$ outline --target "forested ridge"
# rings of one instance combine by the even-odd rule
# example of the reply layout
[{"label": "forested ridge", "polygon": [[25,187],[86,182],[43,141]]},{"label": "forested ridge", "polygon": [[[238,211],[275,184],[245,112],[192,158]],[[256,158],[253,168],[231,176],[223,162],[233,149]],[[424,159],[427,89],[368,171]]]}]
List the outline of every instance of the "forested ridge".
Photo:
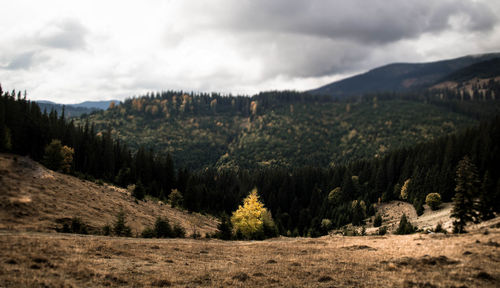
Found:
[{"label": "forested ridge", "polygon": [[[361,224],[364,218],[374,214],[374,204],[395,199],[402,199],[412,203],[420,213],[426,196],[429,192],[438,192],[445,201],[450,201],[454,195],[457,163],[467,155],[477,168],[481,188],[478,192],[490,210],[498,211],[500,198],[499,164],[500,117],[491,117],[495,109],[483,114],[476,107],[497,107],[496,100],[481,102],[475,100],[463,101],[457,96],[442,97],[436,94],[415,95],[412,103],[437,101],[443,109],[456,109],[461,113],[489,118],[474,127],[452,134],[409,147],[388,151],[377,158],[365,158],[341,164],[310,166],[304,165],[288,166],[253,167],[249,169],[229,166],[210,167],[194,171],[183,168],[174,169],[174,155],[165,154],[141,147],[133,151],[120,141],[113,138],[110,130],[98,131],[94,125],[85,120],[77,125],[54,112],[43,113],[36,104],[27,100],[19,93],[2,91],[0,99],[0,150],[29,156],[38,161],[44,161],[45,148],[54,138],[75,150],[69,173],[89,179],[100,179],[121,186],[135,184],[143,189],[145,194],[165,200],[175,187],[183,197],[180,205],[189,210],[219,215],[229,214],[234,211],[252,188],[256,187],[265,205],[270,210],[280,234],[317,236],[326,233],[326,229],[339,227],[348,223]],[[174,104],[201,114],[211,115],[233,109],[246,116],[256,118],[265,110],[289,109],[292,101],[294,108],[304,102],[337,103],[334,99],[289,92],[258,95],[254,98],[214,96],[207,95],[198,97],[200,104],[198,108],[193,104],[190,109],[188,97]],[[402,95],[373,95],[351,102],[343,102],[342,107],[368,104],[372,108],[384,101],[401,101]],[[124,105],[139,105],[143,101],[154,98],[150,97],[127,100]],[[120,113],[121,105],[111,109],[111,113]],[[181,113],[180,110],[172,110],[168,113]],[[321,224],[330,220],[331,226]]]},{"label": "forested ridge", "polygon": [[[249,169],[272,167],[282,167],[291,168],[310,165],[324,167],[347,163],[357,159],[379,157],[394,149],[409,147],[417,143],[431,140],[476,124],[478,119],[469,106],[460,108],[450,99],[445,104],[434,94],[403,94],[381,93],[348,100],[340,101],[330,96],[312,95],[290,91],[279,91],[261,93],[252,97],[233,97],[216,94],[188,94],[181,91],[152,92],[140,97],[129,99],[120,104],[78,120],[81,125],[88,121],[94,124],[97,132],[109,131],[113,137],[121,140],[135,150],[142,146],[161,153],[170,153],[176,166],[196,170],[214,166],[218,168]],[[478,103],[480,111],[492,106],[485,103]],[[431,102],[435,98],[440,101]]]}]

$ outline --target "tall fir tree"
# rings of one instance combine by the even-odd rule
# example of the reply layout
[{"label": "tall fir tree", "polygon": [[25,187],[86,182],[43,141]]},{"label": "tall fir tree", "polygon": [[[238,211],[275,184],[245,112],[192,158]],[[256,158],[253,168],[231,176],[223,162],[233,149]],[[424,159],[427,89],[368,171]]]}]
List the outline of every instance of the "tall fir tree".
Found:
[{"label": "tall fir tree", "polygon": [[477,195],[479,182],[478,177],[477,169],[468,156],[466,156],[457,164],[456,176],[455,180],[456,182],[454,202],[451,216],[456,219],[453,223],[455,233],[466,233],[465,227],[468,222],[475,222],[478,220],[478,216],[474,199]]}]

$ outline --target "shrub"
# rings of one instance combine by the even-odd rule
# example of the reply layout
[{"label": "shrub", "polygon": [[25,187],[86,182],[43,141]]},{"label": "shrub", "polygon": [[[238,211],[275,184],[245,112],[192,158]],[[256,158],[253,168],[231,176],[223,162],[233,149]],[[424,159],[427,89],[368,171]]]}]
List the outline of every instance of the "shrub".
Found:
[{"label": "shrub", "polygon": [[143,238],[154,238],[156,236],[155,233],[154,229],[150,227],[147,227],[142,231],[141,236]]},{"label": "shrub", "polygon": [[414,233],[416,229],[415,228],[407,219],[406,215],[404,214],[403,214],[400,221],[398,228],[395,233],[396,234],[401,235],[410,234]]},{"label": "shrub", "polygon": [[69,173],[71,168],[72,163],[73,161],[74,149],[67,146],[63,146],[60,140],[54,139],[45,148],[43,162],[46,167],[52,170],[57,171],[61,171],[65,173]]},{"label": "shrub", "polygon": [[217,225],[218,231],[215,236],[220,239],[226,240],[230,240],[232,237],[232,232],[233,228],[230,220],[228,216],[227,215],[223,215],[221,218],[221,222]]},{"label": "shrub", "polygon": [[387,226],[383,226],[378,229],[378,234],[381,235],[385,235],[387,232],[387,228],[388,230]]},{"label": "shrub", "polygon": [[133,189],[132,196],[134,197],[138,200],[140,200],[144,199],[145,195],[145,191],[144,187],[140,181],[138,181],[138,182],[135,186],[134,191]]},{"label": "shrub", "polygon": [[442,224],[440,223],[438,223],[435,228],[434,231],[436,233],[445,233],[446,235],[447,231],[442,228]]},{"label": "shrub", "polygon": [[88,234],[87,228],[86,226],[81,219],[77,217],[73,217],[71,221],[71,231],[72,233],[83,234]]},{"label": "shrub", "polygon": [[180,193],[178,189],[172,189],[172,190],[169,196],[168,197],[172,208],[173,207],[177,207],[182,205],[183,197],[181,193]]},{"label": "shrub", "polygon": [[107,224],[103,226],[102,231],[102,235],[107,236],[111,235],[111,230],[112,230],[110,225],[108,224]]},{"label": "shrub", "polygon": [[425,203],[433,210],[437,210],[441,204],[441,195],[438,193],[429,193],[426,197]]},{"label": "shrub", "polygon": [[62,228],[58,229],[55,229],[59,232],[66,233],[87,234],[88,234],[87,226],[81,219],[77,217],[73,217],[69,223],[68,222],[64,223],[63,224]]},{"label": "shrub", "polygon": [[374,219],[373,226],[376,227],[380,227],[382,224],[382,218],[380,214],[376,214],[375,218]]},{"label": "shrub", "polygon": [[323,234],[327,234],[330,229],[331,231],[332,225],[332,221],[329,219],[322,219],[321,224],[321,229],[323,233]]},{"label": "shrub", "polygon": [[118,236],[131,237],[132,233],[130,227],[126,225],[126,218],[125,213],[122,209],[117,215],[113,228],[114,235]]},{"label": "shrub", "polygon": [[175,224],[172,231],[173,233],[173,237],[178,238],[185,238],[186,232],[184,228],[180,225],[179,224]]},{"label": "shrub", "polygon": [[153,230],[154,232],[155,237],[160,238],[169,238],[173,236],[172,229],[169,223],[168,219],[164,218],[158,217],[155,222]]}]

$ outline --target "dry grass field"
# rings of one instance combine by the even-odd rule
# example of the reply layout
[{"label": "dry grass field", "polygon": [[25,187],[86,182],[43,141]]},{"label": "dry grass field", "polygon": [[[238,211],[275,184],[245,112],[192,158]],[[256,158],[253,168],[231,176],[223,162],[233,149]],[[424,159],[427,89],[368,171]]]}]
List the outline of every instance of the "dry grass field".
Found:
[{"label": "dry grass field", "polygon": [[[195,230],[203,234],[216,231],[217,222],[214,218],[188,213],[158,202],[148,201],[135,202],[127,190],[82,180],[48,170],[27,158],[0,153],[0,287],[244,287],[500,287],[500,217],[470,228],[470,233],[463,235],[425,234],[346,237],[334,235],[314,239],[306,238],[279,238],[262,241],[228,241],[200,239],[142,239],[56,233],[55,229],[72,217],[80,217],[96,233],[103,225],[111,223],[121,208],[128,214],[128,223],[136,234],[152,224],[157,216],[167,216],[171,222],[183,225],[189,234]],[[412,206],[403,202],[391,202],[378,208],[384,219],[384,224],[394,228],[402,213],[406,213],[412,222],[421,227],[434,227],[437,222],[449,225],[449,203],[437,211],[426,211],[423,216],[417,217]],[[367,232],[376,232],[375,228],[368,227]]]},{"label": "dry grass field", "polygon": [[317,239],[298,238],[294,239],[280,238],[260,242],[180,239],[146,239],[23,232],[1,232],[0,240],[0,287],[101,287],[105,286],[158,287],[315,287],[500,287],[500,229],[489,229],[488,234],[476,232],[464,235],[427,234],[353,237],[327,236]]}]

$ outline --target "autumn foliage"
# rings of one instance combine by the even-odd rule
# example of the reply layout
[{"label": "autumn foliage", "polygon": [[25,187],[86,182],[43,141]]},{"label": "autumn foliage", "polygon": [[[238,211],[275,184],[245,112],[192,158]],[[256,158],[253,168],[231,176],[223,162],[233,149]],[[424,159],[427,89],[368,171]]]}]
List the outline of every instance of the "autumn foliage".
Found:
[{"label": "autumn foliage", "polygon": [[256,187],[255,187],[244,200],[243,206],[240,205],[238,209],[232,214],[231,221],[232,225],[237,237],[241,237],[245,239],[263,239],[269,237],[277,236],[277,230],[273,220],[271,214],[259,200]]}]

